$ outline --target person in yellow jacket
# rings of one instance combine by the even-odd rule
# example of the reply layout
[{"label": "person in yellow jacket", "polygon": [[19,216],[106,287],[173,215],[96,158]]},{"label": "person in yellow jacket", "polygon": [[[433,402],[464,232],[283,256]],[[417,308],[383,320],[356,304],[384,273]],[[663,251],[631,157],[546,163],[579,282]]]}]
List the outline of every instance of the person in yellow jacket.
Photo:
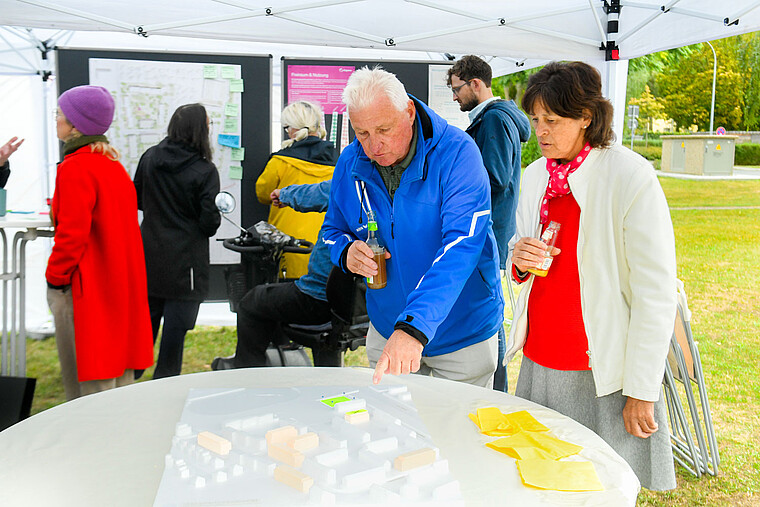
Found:
[{"label": "person in yellow jacket", "polygon": [[[282,143],[282,150],[272,154],[265,168],[256,183],[256,191],[258,199],[262,204],[271,205],[268,222],[290,236],[315,242],[325,214],[316,212],[300,213],[289,207],[279,207],[276,190],[289,185],[315,183],[330,179],[339,154],[332,143],[324,140],[326,132],[322,125],[323,113],[318,105],[305,101],[297,101],[285,107],[281,115],[281,122],[289,138]],[[281,266],[286,278],[298,278],[307,273],[309,255],[292,253],[286,253],[283,257]]]}]

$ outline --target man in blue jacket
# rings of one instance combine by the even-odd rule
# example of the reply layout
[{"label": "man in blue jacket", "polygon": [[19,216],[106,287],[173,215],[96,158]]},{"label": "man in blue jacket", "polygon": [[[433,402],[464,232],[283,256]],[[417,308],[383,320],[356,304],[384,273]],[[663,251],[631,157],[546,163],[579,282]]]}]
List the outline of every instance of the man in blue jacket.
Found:
[{"label": "man in blue jacket", "polygon": [[[448,70],[447,83],[451,88],[454,100],[459,103],[462,111],[468,112],[471,123],[466,132],[474,139],[480,150],[490,180],[493,228],[498,247],[500,269],[505,272],[509,241],[515,232],[515,216],[520,185],[521,167],[521,142],[526,142],[532,133],[529,119],[513,102],[494,97],[491,87],[492,70],[488,63],[474,55],[467,55],[460,59]],[[507,392],[506,369],[499,360],[494,380],[494,389]],[[503,328],[499,333],[499,357],[503,356],[505,349],[505,338]]]},{"label": "man in blue jacket", "polygon": [[367,338],[367,353],[371,365],[375,367],[374,383],[387,373],[396,375],[417,372],[490,387],[496,365],[497,333],[503,322],[503,302],[496,244],[492,230],[488,177],[475,143],[464,132],[453,127],[418,100],[406,94],[403,84],[393,75],[379,68],[363,68],[352,74],[342,95],[357,139],[343,151],[333,175],[330,203],[323,226],[324,240],[329,245],[333,264],[368,278],[378,273],[371,249],[366,245],[368,214],[373,212],[377,223],[377,237],[386,250],[387,286],[367,291],[367,307],[371,322]]},{"label": "man in blue jacket", "polygon": [[[321,229],[308,262],[308,272],[294,282],[274,283],[258,285],[249,291],[240,302],[237,314],[237,330],[238,338],[235,355],[230,357],[216,357],[212,363],[212,370],[219,370],[246,367],[267,366],[266,351],[279,323],[311,325],[321,324],[332,320],[326,293],[327,280],[332,267],[327,246],[321,239],[322,233]],[[316,184],[293,185],[274,190],[271,195],[273,205],[280,207],[289,206],[300,212],[324,212],[328,204],[331,181],[327,180]]]}]

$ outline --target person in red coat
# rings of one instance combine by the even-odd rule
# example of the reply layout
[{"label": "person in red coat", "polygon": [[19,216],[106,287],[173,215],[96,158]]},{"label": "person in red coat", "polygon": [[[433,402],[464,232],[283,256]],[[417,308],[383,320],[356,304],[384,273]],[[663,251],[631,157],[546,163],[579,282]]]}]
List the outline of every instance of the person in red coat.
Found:
[{"label": "person in red coat", "polygon": [[79,86],[64,92],[58,100],[57,135],[64,143],[64,158],[58,167],[51,212],[55,230],[55,242],[47,265],[48,301],[55,320],[57,346],[67,400],[134,382],[134,369],[144,369],[153,365],[153,348],[142,240],[138,223],[136,191],[129,176],[118,160],[118,151],[110,145],[104,135],[113,120],[114,100],[106,89],[96,86]]}]

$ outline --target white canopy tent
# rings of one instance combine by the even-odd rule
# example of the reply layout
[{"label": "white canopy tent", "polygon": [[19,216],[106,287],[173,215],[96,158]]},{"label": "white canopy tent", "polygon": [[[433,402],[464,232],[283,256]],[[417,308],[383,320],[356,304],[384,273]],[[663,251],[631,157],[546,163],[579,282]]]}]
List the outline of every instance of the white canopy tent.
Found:
[{"label": "white canopy tent", "polygon": [[98,2],[90,0],[0,0],[0,25],[72,30],[132,32],[144,36],[165,35],[197,38],[360,48],[387,48],[403,51],[428,51],[457,54],[475,53],[520,59],[596,59],[601,48],[618,49],[620,59],[628,59],[656,51],[756,30],[760,23],[759,3],[754,0],[732,0],[728,2],[709,0],[530,0],[467,0],[283,0],[276,2],[229,0],[162,1]]},{"label": "white canopy tent", "polygon": [[[496,75],[511,73],[555,59],[581,59],[598,66],[602,72],[606,93],[616,107],[615,130],[621,134],[628,59],[658,51],[760,29],[760,0],[732,0],[724,3],[711,0],[467,0],[281,0],[273,4],[259,1],[227,0],[98,2],[91,0],[0,0],[0,74],[34,72],[46,78],[52,70],[48,51],[56,45],[88,44],[100,48],[137,49],[174,48],[210,52],[278,53],[289,56],[321,56],[340,57],[340,52],[358,58],[358,49],[373,50],[373,59],[444,59],[453,55],[473,53],[488,57]],[[32,33],[29,28],[52,30],[44,35]],[[72,42],[74,38],[84,39],[80,32],[89,32],[88,41]],[[134,35],[128,43],[124,34]]]},{"label": "white canopy tent", "polygon": [[281,0],[275,3],[250,0],[226,0],[97,2],[92,0],[0,0],[0,109],[5,119],[0,128],[0,143],[15,134],[28,138],[27,145],[13,157],[13,167],[25,169],[22,176],[15,170],[8,188],[25,187],[8,195],[10,209],[28,209],[29,195],[38,195],[40,204],[51,192],[51,181],[44,176],[57,160],[56,140],[43,141],[52,129],[52,116],[55,100],[53,53],[54,46],[241,54],[274,54],[273,116],[276,120],[280,107],[279,56],[385,60],[445,60],[457,55],[476,53],[488,59],[497,76],[519,71],[557,59],[586,61],[601,69],[606,94],[616,107],[615,124],[619,139],[622,132],[628,59],[657,51],[760,30],[760,0],[635,0],[329,0]]}]

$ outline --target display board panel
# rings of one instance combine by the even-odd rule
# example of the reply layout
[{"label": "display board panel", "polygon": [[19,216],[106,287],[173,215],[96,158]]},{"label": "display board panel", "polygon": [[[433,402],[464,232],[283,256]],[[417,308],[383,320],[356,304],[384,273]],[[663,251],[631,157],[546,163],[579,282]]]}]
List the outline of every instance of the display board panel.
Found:
[{"label": "display board panel", "polygon": [[[341,149],[355,138],[340,98],[340,94],[350,73],[365,66],[372,68],[377,65],[397,76],[404,85],[407,92],[429,105],[438,113],[451,123],[460,127],[467,127],[466,114],[458,112],[458,107],[442,107],[446,100],[452,100],[451,92],[446,87],[445,79],[446,69],[453,63],[443,62],[426,62],[316,59],[282,58],[283,105],[298,100],[308,100],[319,103],[325,112],[325,127],[328,133],[328,139],[336,143]],[[431,82],[431,75],[436,79],[440,78],[440,82]]]},{"label": "display board panel", "polygon": [[[255,194],[255,183],[270,156],[271,136],[271,56],[258,56],[120,51],[104,51],[81,49],[58,49],[57,56],[59,94],[81,84],[98,84],[110,89],[117,102],[116,118],[108,134],[123,154],[122,162],[129,173],[133,174],[141,153],[164,138],[171,113],[180,105],[193,102],[204,103],[212,121],[212,146],[223,187],[238,198],[238,209],[234,217],[246,228],[268,217],[268,207],[258,203]],[[237,229],[224,220],[215,238],[211,239],[212,274],[209,300],[223,300],[227,297],[221,264],[239,263],[237,254],[225,251],[216,239],[237,235]]]}]

